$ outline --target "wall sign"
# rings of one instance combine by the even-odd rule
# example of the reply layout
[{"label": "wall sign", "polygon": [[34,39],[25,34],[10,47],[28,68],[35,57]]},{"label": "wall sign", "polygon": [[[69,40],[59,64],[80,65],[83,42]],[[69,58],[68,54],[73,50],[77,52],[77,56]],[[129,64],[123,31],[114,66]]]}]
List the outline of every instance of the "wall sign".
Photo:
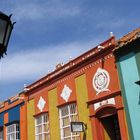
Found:
[{"label": "wall sign", "polygon": [[45,106],[46,102],[41,96],[38,102],[37,106],[41,112],[42,112]]},{"label": "wall sign", "polygon": [[94,76],[93,79],[92,84],[93,82],[93,86],[96,91],[96,95],[97,95],[102,92],[105,91],[109,91],[108,87],[110,82],[110,78],[109,74],[105,69],[99,68],[98,67],[97,71]]},{"label": "wall sign", "polygon": [[101,106],[110,104],[115,105],[115,99],[113,98],[109,98],[111,99],[107,99],[100,102],[95,103],[94,106],[95,111],[96,110],[101,107]]},{"label": "wall sign", "polygon": [[60,96],[67,102],[70,97],[70,96],[72,92],[72,90],[66,85],[64,85],[64,87]]}]

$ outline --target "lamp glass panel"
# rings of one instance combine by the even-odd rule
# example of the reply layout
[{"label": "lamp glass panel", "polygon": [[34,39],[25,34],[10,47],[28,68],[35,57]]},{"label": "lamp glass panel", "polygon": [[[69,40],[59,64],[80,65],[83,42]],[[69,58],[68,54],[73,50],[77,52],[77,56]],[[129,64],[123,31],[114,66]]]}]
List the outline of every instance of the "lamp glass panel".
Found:
[{"label": "lamp glass panel", "polygon": [[3,42],[4,37],[7,23],[5,20],[1,19],[0,20],[0,44],[4,43]]},{"label": "lamp glass panel", "polygon": [[79,131],[83,131],[83,129],[82,124],[75,124],[71,127],[73,127],[73,131],[78,132]]},{"label": "lamp glass panel", "polygon": [[4,46],[7,46],[8,42],[11,32],[12,28],[11,25],[8,25],[6,36],[4,44]]}]

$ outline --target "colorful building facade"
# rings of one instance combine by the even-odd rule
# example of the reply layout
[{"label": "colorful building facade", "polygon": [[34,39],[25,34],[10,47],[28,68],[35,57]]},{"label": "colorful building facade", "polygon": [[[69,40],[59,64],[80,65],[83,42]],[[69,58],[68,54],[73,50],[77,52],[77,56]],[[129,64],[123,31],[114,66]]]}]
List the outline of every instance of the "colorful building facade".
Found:
[{"label": "colorful building facade", "polygon": [[[25,104],[23,99],[22,101],[21,99],[24,98],[24,95],[17,95],[13,97],[0,104],[0,140],[14,140],[19,139],[23,140],[25,138],[26,132],[26,118],[25,114],[26,110],[24,104]],[[21,98],[19,101],[19,97]]]},{"label": "colorful building facade", "polygon": [[[118,75],[115,58],[113,52],[115,45],[115,39],[116,38],[112,37],[107,40],[96,47],[85,53],[75,59],[71,60],[65,65],[59,64],[56,66],[56,70],[54,72],[50,73],[41,79],[30,85],[26,87],[23,92],[16,96],[10,99],[12,102],[5,101],[3,106],[0,110],[0,116],[3,116],[0,121],[1,129],[0,134],[4,136],[4,140],[19,140],[17,139],[26,140],[129,140],[128,129],[122,96],[119,82]],[[83,132],[71,132],[71,122],[82,122],[84,128]],[[15,129],[8,129],[9,125],[14,125]]]},{"label": "colorful building facade", "polygon": [[140,28],[137,29],[131,32],[119,40],[118,41],[115,49],[114,52],[117,61],[116,62],[118,69],[121,87],[122,94],[125,107],[126,116],[128,125],[130,138],[133,140],[139,140],[140,138],[139,134],[140,126],[138,123],[139,122],[140,110],[140,66]]}]

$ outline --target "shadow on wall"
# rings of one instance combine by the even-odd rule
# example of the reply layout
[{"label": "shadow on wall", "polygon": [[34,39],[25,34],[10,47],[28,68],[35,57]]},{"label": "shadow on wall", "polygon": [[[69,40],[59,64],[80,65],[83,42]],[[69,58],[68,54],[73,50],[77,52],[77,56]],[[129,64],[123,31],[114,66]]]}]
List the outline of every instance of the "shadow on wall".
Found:
[{"label": "shadow on wall", "polygon": [[139,100],[138,104],[140,105],[140,90],[139,93]]},{"label": "shadow on wall", "polygon": [[86,132],[84,132],[83,136],[83,140],[86,140]]}]

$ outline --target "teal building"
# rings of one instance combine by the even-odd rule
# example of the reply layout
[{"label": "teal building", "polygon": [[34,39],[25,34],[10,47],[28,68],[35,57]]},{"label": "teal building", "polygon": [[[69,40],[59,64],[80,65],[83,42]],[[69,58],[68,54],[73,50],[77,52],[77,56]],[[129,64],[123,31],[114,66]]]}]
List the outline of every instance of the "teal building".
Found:
[{"label": "teal building", "polygon": [[126,115],[126,119],[128,126],[129,136],[131,140],[140,140],[140,28],[139,28],[135,30],[126,35],[117,41],[116,46],[115,50],[114,48],[114,52],[116,59],[116,63],[118,71],[120,83],[124,105]]}]

